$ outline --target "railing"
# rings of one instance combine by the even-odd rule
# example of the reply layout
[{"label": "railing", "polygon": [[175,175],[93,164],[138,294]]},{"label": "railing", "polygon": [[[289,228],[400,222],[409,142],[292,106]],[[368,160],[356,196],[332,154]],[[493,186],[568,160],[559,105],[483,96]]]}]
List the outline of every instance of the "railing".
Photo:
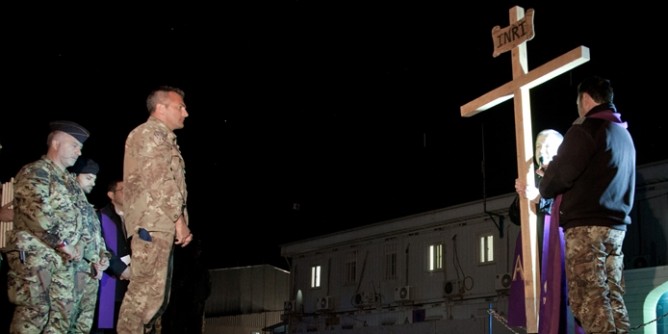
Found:
[{"label": "railing", "polygon": [[[2,201],[1,199],[0,207],[3,207],[7,204],[12,202],[14,197],[14,191],[13,186],[14,178],[7,182],[2,184]],[[4,248],[7,242],[8,232],[13,229],[13,221],[0,221],[0,248]]]}]

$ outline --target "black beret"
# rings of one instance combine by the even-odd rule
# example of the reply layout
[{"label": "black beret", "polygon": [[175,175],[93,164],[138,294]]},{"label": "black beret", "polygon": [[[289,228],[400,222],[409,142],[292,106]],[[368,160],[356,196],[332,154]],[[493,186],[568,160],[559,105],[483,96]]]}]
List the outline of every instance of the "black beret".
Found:
[{"label": "black beret", "polygon": [[83,157],[79,157],[75,163],[70,169],[73,172],[77,174],[92,174],[97,175],[99,171],[99,166],[94,160],[87,158]]},{"label": "black beret", "polygon": [[74,122],[68,121],[64,121],[54,121],[49,124],[52,131],[61,131],[69,134],[78,140],[82,145],[90,135],[89,131],[82,126]]}]

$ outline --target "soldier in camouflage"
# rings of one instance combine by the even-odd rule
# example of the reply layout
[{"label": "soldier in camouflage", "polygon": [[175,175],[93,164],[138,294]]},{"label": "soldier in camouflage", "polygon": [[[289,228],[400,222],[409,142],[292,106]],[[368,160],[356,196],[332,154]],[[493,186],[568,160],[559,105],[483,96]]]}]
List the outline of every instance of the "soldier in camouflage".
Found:
[{"label": "soldier in camouflage", "polygon": [[184,161],[181,155],[174,130],[183,128],[185,119],[188,115],[184,101],[184,94],[181,89],[170,87],[160,87],[147,97],[147,107],[150,114],[148,120],[131,131],[126,140],[124,162],[124,203],[125,223],[128,235],[131,239],[132,262],[130,282],[121,306],[117,328],[118,333],[151,333],[155,331],[155,323],[164,311],[169,300],[171,284],[173,249],[175,244],[185,248],[191,241],[193,237],[188,226],[188,213],[186,208],[187,196]]},{"label": "soldier in camouflage", "polygon": [[72,262],[81,258],[78,245],[82,238],[87,238],[82,215],[77,205],[80,188],[73,176],[66,168],[72,166],[81,154],[83,144],[89,135],[88,131],[80,125],[70,121],[58,121],[50,123],[51,131],[47,138],[48,152],[38,160],[22,167],[16,176],[14,188],[14,227],[7,246],[9,250],[7,256],[9,265],[8,280],[8,295],[15,308],[9,333],[66,333],[69,327],[73,304],[74,268]]},{"label": "soldier in camouflage", "polygon": [[79,196],[78,206],[82,211],[85,223],[84,228],[88,229],[89,238],[84,240],[83,257],[80,261],[74,261],[75,273],[74,290],[75,302],[69,334],[85,334],[90,333],[93,324],[100,280],[103,272],[109,265],[109,259],[111,255],[107,250],[101,232],[101,225],[97,213],[85,196],[93,190],[99,169],[99,165],[91,159],[80,157],[70,170],[75,173],[75,177],[82,190]]}]

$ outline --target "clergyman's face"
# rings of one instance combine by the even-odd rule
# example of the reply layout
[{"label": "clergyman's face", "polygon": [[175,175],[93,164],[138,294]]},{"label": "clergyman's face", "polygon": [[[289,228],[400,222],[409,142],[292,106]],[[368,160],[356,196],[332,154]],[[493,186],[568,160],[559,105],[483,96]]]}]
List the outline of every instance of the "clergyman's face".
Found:
[{"label": "clergyman's face", "polygon": [[123,196],[124,184],[122,181],[117,183],[114,191],[109,193],[109,196],[112,201],[117,208],[122,209],[123,201]]},{"label": "clergyman's face", "polygon": [[541,168],[545,169],[552,160],[557,153],[557,151],[563,139],[553,134],[542,134],[537,137],[535,150],[536,158],[537,162]]}]

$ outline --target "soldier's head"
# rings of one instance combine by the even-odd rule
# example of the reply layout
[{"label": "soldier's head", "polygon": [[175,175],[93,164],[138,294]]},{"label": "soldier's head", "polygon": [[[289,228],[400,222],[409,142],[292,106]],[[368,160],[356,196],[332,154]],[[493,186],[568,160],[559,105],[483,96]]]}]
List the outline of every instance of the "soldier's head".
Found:
[{"label": "soldier's head", "polygon": [[79,157],[75,164],[71,167],[71,171],[76,174],[76,179],[79,184],[86,194],[90,194],[96,183],[97,175],[99,172],[99,166],[96,162],[91,159],[83,157]]},{"label": "soldier's head", "polygon": [[70,121],[56,121],[50,123],[51,131],[48,136],[47,141],[48,148],[47,157],[64,170],[68,167],[73,166],[81,154],[84,143],[90,134],[85,128],[78,124]]},{"label": "soldier's head", "polygon": [[146,104],[150,115],[156,118],[166,125],[171,130],[180,129],[184,127],[184,121],[188,114],[184,100],[185,94],[182,89],[168,86],[163,86],[151,92],[147,98]]}]

